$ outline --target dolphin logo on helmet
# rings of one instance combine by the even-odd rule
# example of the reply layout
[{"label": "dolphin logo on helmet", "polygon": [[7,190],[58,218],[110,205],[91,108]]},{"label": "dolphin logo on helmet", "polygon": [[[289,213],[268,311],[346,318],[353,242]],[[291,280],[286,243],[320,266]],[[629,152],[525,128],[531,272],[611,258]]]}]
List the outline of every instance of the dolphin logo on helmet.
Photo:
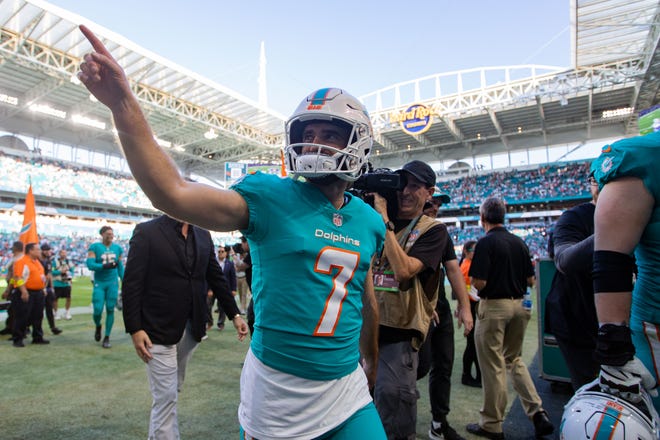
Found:
[{"label": "dolphin logo on helmet", "polygon": [[596,380],[580,388],[565,406],[560,427],[560,440],[594,440],[598,439],[621,440],[657,440],[660,433],[658,415],[648,393],[642,389],[642,398],[639,403],[634,404],[624,399],[601,391],[597,378]]}]

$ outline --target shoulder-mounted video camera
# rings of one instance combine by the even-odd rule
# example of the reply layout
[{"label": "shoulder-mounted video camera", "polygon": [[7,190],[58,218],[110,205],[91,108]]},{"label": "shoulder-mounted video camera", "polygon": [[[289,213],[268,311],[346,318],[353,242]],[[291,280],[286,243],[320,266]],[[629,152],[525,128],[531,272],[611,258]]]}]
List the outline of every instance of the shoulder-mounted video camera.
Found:
[{"label": "shoulder-mounted video camera", "polygon": [[388,212],[388,217],[392,219],[396,219],[398,208],[398,201],[396,196],[396,192],[402,190],[405,186],[406,182],[404,177],[388,168],[380,168],[372,170],[369,163],[369,170],[357,179],[348,191],[360,198],[373,207],[374,203],[373,196],[367,195],[370,193],[377,193],[387,200]]}]

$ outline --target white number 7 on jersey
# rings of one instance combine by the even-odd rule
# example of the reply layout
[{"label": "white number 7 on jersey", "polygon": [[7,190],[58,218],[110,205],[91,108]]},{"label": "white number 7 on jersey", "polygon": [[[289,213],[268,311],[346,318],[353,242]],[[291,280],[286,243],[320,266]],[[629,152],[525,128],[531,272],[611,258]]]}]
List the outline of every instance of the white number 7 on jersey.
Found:
[{"label": "white number 7 on jersey", "polygon": [[325,247],[318,254],[314,268],[315,272],[331,275],[333,274],[333,269],[338,269],[332,279],[332,290],[326,299],[323,312],[318,322],[314,332],[314,336],[333,336],[341,312],[343,303],[347,295],[347,286],[355,274],[360,258],[359,253],[331,247]]}]

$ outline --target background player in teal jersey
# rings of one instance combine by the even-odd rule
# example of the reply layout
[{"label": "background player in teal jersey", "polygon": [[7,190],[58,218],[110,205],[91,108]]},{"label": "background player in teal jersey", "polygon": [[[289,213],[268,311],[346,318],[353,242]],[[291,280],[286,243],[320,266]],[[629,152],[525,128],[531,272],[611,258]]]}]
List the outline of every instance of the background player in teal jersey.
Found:
[{"label": "background player in teal jersey", "polygon": [[376,375],[378,319],[371,273],[371,259],[383,248],[385,227],[380,216],[361,200],[345,191],[367,168],[367,159],[373,143],[373,133],[368,113],[360,102],[342,90],[333,88],[317,90],[303,101],[286,124],[286,164],[292,175],[305,177],[305,182],[257,173],[246,177],[228,191],[184,180],[172,160],[157,143],[123,70],[98,38],[82,25],[81,29],[95,51],[85,56],[78,77],[93,95],[111,110],[128,163],[135,178],[155,206],[171,216],[211,230],[227,231],[240,230],[248,239],[252,256],[255,321],[254,335],[242,370],[239,418],[246,438],[271,439],[385,439],[385,433],[368,390]]},{"label": "background player in teal jersey", "polygon": [[109,337],[114,323],[114,312],[117,301],[119,289],[119,279],[123,279],[124,273],[124,266],[121,258],[123,251],[121,247],[113,242],[114,236],[112,228],[104,225],[100,230],[102,241],[91,244],[88,250],[87,267],[94,272],[94,285],[92,297],[93,311],[93,319],[96,326],[94,338],[97,342],[101,340],[102,320],[102,314],[104,306],[106,310],[106,326],[102,346],[110,349]]},{"label": "background player in teal jersey", "polygon": [[[601,364],[600,384],[602,389],[633,401],[640,401],[640,387],[644,387],[654,396],[660,360],[660,132],[622,140],[603,147],[601,156],[592,163],[592,169],[601,189],[595,211],[595,248],[593,274],[595,301],[599,324],[596,352],[596,358]],[[634,263],[631,255],[634,251],[638,274],[633,291],[632,276]],[[656,409],[660,408],[657,397],[654,401]]]}]

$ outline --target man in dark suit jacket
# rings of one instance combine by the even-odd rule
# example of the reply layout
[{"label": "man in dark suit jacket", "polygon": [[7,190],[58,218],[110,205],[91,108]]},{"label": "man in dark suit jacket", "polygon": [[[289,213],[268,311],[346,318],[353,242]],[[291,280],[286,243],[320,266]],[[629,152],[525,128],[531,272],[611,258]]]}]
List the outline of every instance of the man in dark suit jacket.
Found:
[{"label": "man in dark suit jacket", "polygon": [[[237,292],[237,282],[236,271],[234,263],[229,259],[228,254],[229,246],[220,246],[217,253],[218,261],[226,279],[232,296],[235,297]],[[209,319],[209,323],[212,327],[213,322],[212,313],[212,309],[215,299],[218,299],[218,317],[217,326],[219,330],[223,330],[225,326],[225,322],[227,314],[220,304],[220,299],[214,294],[208,297],[208,303],[209,311],[208,315]]]},{"label": "man in dark suit jacket", "polygon": [[205,334],[207,310],[206,293],[209,288],[215,292],[220,304],[232,318],[239,340],[244,340],[248,330],[228,289],[224,275],[214,255],[214,247],[209,232],[163,215],[153,220],[137,225],[130,241],[130,246],[122,288],[124,320],[126,331],[131,334],[137,354],[146,364],[153,401],[150,419],[149,439],[179,438],[176,406],[177,394],[181,390],[185,375],[185,370],[194,350]]}]

